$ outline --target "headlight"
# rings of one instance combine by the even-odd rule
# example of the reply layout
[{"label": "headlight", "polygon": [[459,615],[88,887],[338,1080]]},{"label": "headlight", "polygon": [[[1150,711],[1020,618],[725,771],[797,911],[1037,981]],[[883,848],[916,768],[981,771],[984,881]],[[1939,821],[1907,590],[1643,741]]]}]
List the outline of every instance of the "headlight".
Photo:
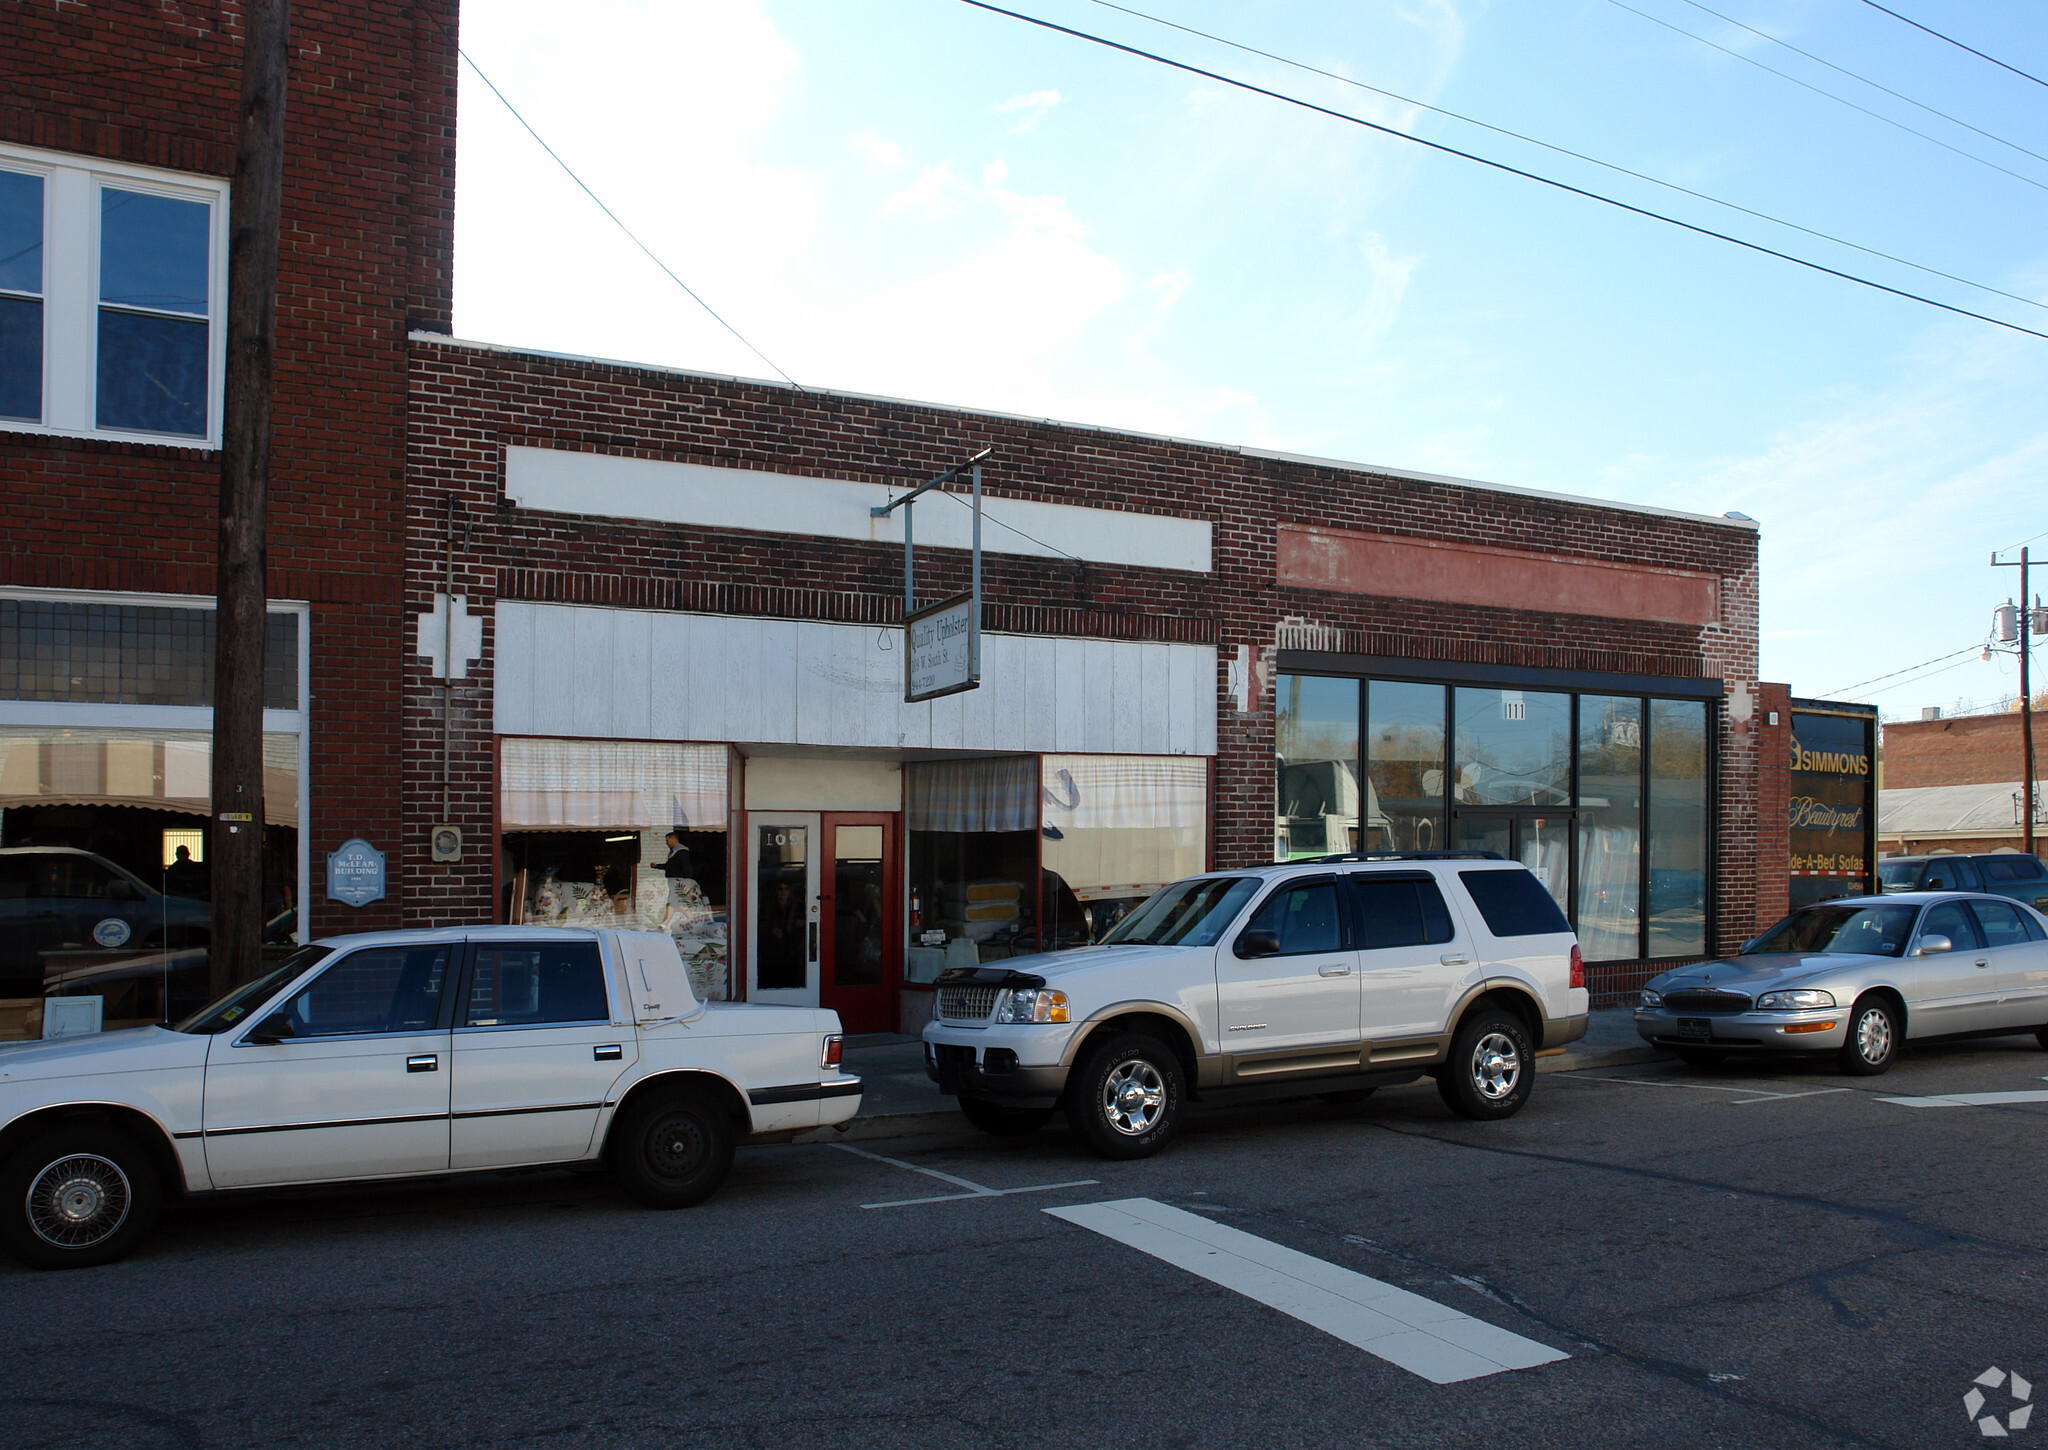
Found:
[{"label": "headlight", "polygon": [[1659,992],[1645,988],[1641,991],[1639,1005],[1644,1008],[1656,1008],[1662,1006],[1662,997]]},{"label": "headlight", "polygon": [[1758,1010],[1801,1010],[1833,1008],[1837,1005],[1832,994],[1823,990],[1799,989],[1764,993],[1758,998],[1755,1005]]},{"label": "headlight", "polygon": [[1002,1023],[1064,1023],[1068,1021],[1068,999],[1063,992],[1047,989],[1018,989],[1012,991],[1004,1008],[997,1020]]}]

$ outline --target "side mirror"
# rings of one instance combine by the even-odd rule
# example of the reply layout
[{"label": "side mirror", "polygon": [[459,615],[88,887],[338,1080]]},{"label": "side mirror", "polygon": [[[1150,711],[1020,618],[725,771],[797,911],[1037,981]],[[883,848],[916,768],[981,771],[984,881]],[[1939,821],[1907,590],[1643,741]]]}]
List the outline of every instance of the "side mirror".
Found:
[{"label": "side mirror", "polygon": [[1952,940],[1946,936],[1938,934],[1929,934],[1923,936],[1915,955],[1932,955],[1948,953],[1954,949]]},{"label": "side mirror", "polygon": [[261,1045],[274,1045],[295,1035],[289,1018],[285,1011],[281,1009],[269,1016],[251,1030],[245,1040],[250,1043]]},{"label": "side mirror", "polygon": [[1235,947],[1235,953],[1241,960],[1277,955],[1280,949],[1277,935],[1269,931],[1248,930],[1240,935]]}]

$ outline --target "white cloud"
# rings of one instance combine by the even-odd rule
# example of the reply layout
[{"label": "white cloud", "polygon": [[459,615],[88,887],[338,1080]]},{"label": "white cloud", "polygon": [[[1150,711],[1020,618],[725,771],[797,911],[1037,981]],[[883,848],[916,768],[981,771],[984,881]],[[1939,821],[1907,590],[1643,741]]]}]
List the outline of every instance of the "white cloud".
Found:
[{"label": "white cloud", "polygon": [[1002,115],[1020,115],[1021,119],[1005,134],[1013,136],[1026,134],[1033,130],[1048,112],[1061,102],[1061,93],[1053,88],[1014,96],[990,108],[992,112]]}]

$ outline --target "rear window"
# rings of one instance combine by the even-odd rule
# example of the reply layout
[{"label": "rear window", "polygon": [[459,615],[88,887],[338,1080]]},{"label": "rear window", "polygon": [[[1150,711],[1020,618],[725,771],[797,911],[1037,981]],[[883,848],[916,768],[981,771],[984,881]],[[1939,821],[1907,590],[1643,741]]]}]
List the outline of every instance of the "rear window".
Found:
[{"label": "rear window", "polygon": [[2044,873],[2040,861],[2032,856],[2019,855],[2007,858],[1994,858],[1985,860],[1982,864],[1986,875],[1990,880],[2007,882],[2040,879]]},{"label": "rear window", "polygon": [[1357,946],[1362,950],[1448,942],[1455,937],[1447,906],[1432,877],[1375,877],[1361,874],[1350,877],[1355,911]]},{"label": "rear window", "polygon": [[1527,870],[1498,869],[1458,873],[1491,934],[1498,938],[1569,933],[1570,925],[1561,909],[1545,887]]}]

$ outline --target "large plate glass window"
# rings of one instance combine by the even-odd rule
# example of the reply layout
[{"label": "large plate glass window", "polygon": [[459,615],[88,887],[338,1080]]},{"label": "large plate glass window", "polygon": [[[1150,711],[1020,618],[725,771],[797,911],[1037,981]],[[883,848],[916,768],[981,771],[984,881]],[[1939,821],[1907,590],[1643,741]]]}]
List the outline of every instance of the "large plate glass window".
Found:
[{"label": "large plate glass window", "polygon": [[1038,870],[1040,770],[1037,756],[908,763],[903,771],[908,855],[910,941],[906,950],[905,980],[931,982],[943,968],[1030,954],[1040,949]]},{"label": "large plate glass window", "polygon": [[40,421],[42,412],[44,324],[44,248],[45,178],[39,174],[0,169],[0,419]]},{"label": "large plate glass window", "polygon": [[1446,688],[1441,685],[1375,680],[1367,685],[1367,781],[1365,835],[1367,851],[1426,851],[1443,849],[1446,843],[1444,818],[1445,776]]},{"label": "large plate glass window", "polygon": [[1655,700],[1651,704],[1649,805],[1648,918],[1647,952],[1652,959],[1705,953],[1706,879],[1707,866],[1706,707],[1699,702]]},{"label": "large plate glass window", "polygon": [[1630,960],[1641,956],[1642,778],[1644,703],[1640,698],[1586,695],[1579,700],[1578,935],[1587,961]]},{"label": "large plate glass window", "polygon": [[730,758],[727,746],[508,737],[500,741],[501,916],[514,924],[606,926],[667,932],[677,942],[700,1000],[727,1000],[731,994],[729,965],[727,811]]},{"label": "large plate glass window", "polygon": [[1360,796],[1358,781],[1361,688],[1357,679],[1289,675],[1280,677],[1275,694],[1275,744],[1278,774],[1278,794],[1275,825],[1275,860],[1284,860],[1360,850]]},{"label": "large plate glass window", "polygon": [[1571,699],[1569,695],[1505,689],[1459,688],[1456,692],[1456,724],[1454,798],[1460,805],[1568,806],[1571,801]]},{"label": "large plate glass window", "polygon": [[1041,832],[1044,947],[1054,949],[1097,942],[1130,911],[1167,884],[1205,869],[1208,771],[1206,759],[1191,757],[1048,755],[1041,759]]}]

